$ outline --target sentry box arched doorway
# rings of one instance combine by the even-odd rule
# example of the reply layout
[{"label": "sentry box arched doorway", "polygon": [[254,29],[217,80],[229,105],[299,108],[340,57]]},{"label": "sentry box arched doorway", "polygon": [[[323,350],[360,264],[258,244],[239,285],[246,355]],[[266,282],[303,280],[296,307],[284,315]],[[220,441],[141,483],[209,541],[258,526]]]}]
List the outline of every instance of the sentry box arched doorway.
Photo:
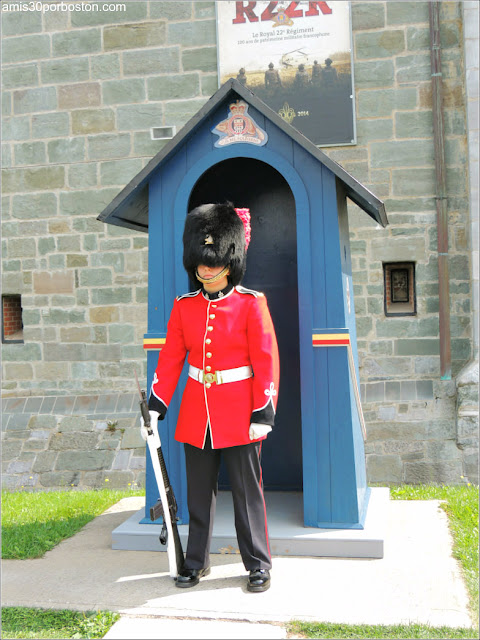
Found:
[{"label": "sentry box arched doorway", "polygon": [[[249,207],[252,215],[252,240],[248,254],[246,286],[266,292],[279,339],[282,374],[276,427],[263,451],[265,490],[303,493],[303,526],[336,529],[363,529],[371,493],[366,480],[363,418],[360,405],[354,305],[346,201],[348,197],[383,227],[388,223],[382,202],[235,79],[225,83],[187,124],[122,191],[98,217],[105,222],[149,233],[149,291],[148,332],[143,343],[148,352],[148,382],[150,386],[174,297],[189,290],[189,282],[182,265],[182,233],[187,210],[201,203],[230,199],[238,207]],[[188,523],[183,450],[173,437],[181,395],[180,384],[161,429],[164,453],[179,506],[181,523]],[[146,516],[158,495],[147,452]]]}]

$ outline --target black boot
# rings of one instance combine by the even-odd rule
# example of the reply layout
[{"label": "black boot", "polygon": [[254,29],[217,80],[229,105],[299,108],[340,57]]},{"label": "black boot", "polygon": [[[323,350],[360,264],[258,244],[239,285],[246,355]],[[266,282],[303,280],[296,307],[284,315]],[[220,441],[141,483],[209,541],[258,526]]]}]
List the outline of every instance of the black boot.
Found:
[{"label": "black boot", "polygon": [[271,582],[269,570],[256,569],[251,571],[250,572],[247,584],[247,589],[252,592],[262,592],[268,590]]},{"label": "black boot", "polygon": [[209,574],[211,570],[208,566],[207,568],[196,570],[198,569],[183,569],[178,575],[176,579],[176,586],[180,588],[186,588],[196,586],[201,578]]}]

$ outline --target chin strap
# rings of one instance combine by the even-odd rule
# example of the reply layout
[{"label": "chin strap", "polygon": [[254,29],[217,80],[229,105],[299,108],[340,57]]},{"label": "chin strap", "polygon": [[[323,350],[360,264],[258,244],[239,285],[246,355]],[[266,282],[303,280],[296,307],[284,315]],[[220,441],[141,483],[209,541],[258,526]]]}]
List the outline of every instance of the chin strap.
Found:
[{"label": "chin strap", "polygon": [[213,284],[217,282],[230,273],[229,268],[227,265],[220,273],[213,277],[209,279],[205,279],[199,276],[197,269],[196,272],[196,276],[197,280],[201,282],[203,284]]}]

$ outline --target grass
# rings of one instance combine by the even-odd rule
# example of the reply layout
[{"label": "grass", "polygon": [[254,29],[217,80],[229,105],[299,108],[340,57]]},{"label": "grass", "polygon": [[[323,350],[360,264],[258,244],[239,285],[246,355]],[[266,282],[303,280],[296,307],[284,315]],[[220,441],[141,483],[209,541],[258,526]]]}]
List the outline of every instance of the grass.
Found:
[{"label": "grass", "polygon": [[453,540],[453,554],[461,566],[470,600],[470,613],[475,628],[465,629],[441,628],[415,624],[409,625],[347,625],[328,623],[315,623],[294,621],[287,625],[289,633],[299,637],[320,639],[325,638],[386,638],[404,639],[419,638],[478,638],[479,566],[479,538],[478,534],[479,502],[479,486],[454,486],[402,485],[389,487],[391,499],[410,500],[442,500],[441,506],[447,513]]},{"label": "grass", "polygon": [[66,610],[44,610],[16,607],[8,607],[2,611],[2,638],[14,639],[18,638],[25,639],[39,639],[102,638],[120,616],[116,613],[106,612],[89,612],[85,613]]},{"label": "grass", "polygon": [[2,491],[2,559],[24,559],[41,557],[63,540],[72,536],[93,519],[121,499],[128,496],[143,495],[144,491],[115,491],[114,490],[85,491],[19,492]]},{"label": "grass", "polygon": [[430,627],[426,625],[393,625],[389,626],[379,625],[347,625],[328,623],[312,623],[296,621],[288,625],[288,632],[298,637],[319,639],[344,638],[367,639],[406,639],[427,638],[431,639],[456,638],[478,638],[478,634],[472,629],[454,629],[446,627]]}]

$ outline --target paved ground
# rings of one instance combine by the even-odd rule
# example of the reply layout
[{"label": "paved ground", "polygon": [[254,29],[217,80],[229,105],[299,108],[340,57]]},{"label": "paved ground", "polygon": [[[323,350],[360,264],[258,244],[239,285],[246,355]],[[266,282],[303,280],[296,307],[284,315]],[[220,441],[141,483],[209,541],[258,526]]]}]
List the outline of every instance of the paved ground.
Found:
[{"label": "paved ground", "polygon": [[384,558],[375,560],[301,557],[274,557],[271,590],[255,595],[246,590],[246,573],[238,555],[212,555],[212,573],[193,589],[178,590],[169,576],[166,554],[161,552],[111,550],[111,532],[142,506],[144,498],[126,498],[90,523],[72,538],[63,542],[39,560],[2,561],[2,606],[28,606],[85,610],[103,609],[121,612],[122,618],[112,628],[105,638],[285,638],[287,633],[281,624],[293,619],[363,624],[425,623],[434,626],[470,627],[467,593],[457,564],[451,556],[451,542],[446,516],[437,501],[390,501]]}]

